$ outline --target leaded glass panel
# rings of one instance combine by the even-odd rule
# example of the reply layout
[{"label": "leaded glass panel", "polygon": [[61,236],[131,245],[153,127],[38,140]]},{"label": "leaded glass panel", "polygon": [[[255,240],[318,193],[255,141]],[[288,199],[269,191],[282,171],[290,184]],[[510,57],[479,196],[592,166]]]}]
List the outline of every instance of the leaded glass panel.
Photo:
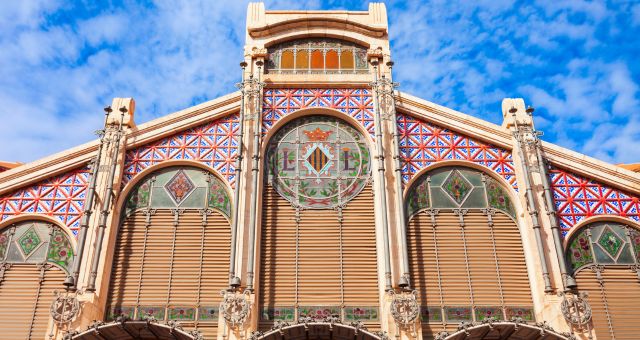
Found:
[{"label": "leaded glass panel", "polygon": [[515,218],[515,208],[505,189],[494,179],[477,170],[461,167],[445,167],[431,171],[417,179],[407,193],[407,214],[409,218],[419,211],[429,208],[444,209],[455,209],[462,208],[475,209],[494,208],[502,211]]},{"label": "leaded glass panel", "polygon": [[201,209],[209,207],[217,210],[230,217],[232,207],[231,199],[224,183],[213,175],[201,169],[190,167],[172,167],[157,171],[143,179],[131,192],[125,202],[126,216],[137,210],[146,208],[161,209]]},{"label": "leaded glass panel", "polygon": [[73,262],[74,257],[74,253],[72,244],[66,233],[58,227],[45,222],[33,221],[26,221],[15,224],[4,229],[0,233],[0,240],[3,245],[1,259],[8,263],[27,263],[38,264],[46,262],[52,263],[57,265],[68,272]]},{"label": "leaded glass panel", "polygon": [[347,203],[363,189],[370,177],[371,157],[363,136],[355,129],[346,123],[334,117],[314,116],[298,119],[283,127],[273,138],[268,147],[266,161],[269,169],[268,173],[269,181],[280,195],[295,205],[315,209],[327,209]]},{"label": "leaded glass panel", "polygon": [[591,264],[610,265],[630,265],[638,263],[638,245],[640,242],[640,232],[630,227],[614,222],[595,222],[584,227],[572,237],[569,243],[566,256],[574,272],[582,268]]},{"label": "leaded glass panel", "polygon": [[267,64],[267,72],[278,73],[364,73],[368,72],[368,66],[366,60],[366,48],[350,42],[335,39],[325,38],[313,38],[285,42],[268,48],[269,52],[269,60]]}]

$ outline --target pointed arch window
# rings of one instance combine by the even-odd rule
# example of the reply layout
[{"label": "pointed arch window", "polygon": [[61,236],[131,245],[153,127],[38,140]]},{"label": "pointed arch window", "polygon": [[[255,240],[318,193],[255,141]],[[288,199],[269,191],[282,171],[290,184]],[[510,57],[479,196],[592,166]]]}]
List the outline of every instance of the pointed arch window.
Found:
[{"label": "pointed arch window", "polygon": [[285,42],[268,48],[269,52],[269,60],[267,66],[267,72],[276,73],[368,73],[368,66],[366,60],[366,48],[350,42],[334,39],[312,38],[314,39],[304,39]]}]

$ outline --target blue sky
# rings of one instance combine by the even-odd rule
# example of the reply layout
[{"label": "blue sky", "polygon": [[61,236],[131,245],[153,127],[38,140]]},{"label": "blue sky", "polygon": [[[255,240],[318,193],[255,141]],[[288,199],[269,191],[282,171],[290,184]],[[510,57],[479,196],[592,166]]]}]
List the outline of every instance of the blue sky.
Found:
[{"label": "blue sky", "polygon": [[[551,1],[520,2],[504,0],[479,0],[475,1],[388,1],[392,55],[396,64],[394,76],[403,91],[495,123],[501,124],[500,104],[503,97],[523,97],[527,103],[536,107],[536,127],[545,132],[544,139],[606,161],[617,163],[640,162],[640,3],[632,1]],[[0,160],[28,162],[91,140],[102,124],[102,108],[110,103],[112,97],[134,97],[136,101],[136,122],[141,123],[233,91],[240,75],[238,67],[244,40],[246,1],[88,1],[25,0],[0,2]],[[367,2],[346,1],[266,1],[266,9],[336,9],[367,10]]]}]

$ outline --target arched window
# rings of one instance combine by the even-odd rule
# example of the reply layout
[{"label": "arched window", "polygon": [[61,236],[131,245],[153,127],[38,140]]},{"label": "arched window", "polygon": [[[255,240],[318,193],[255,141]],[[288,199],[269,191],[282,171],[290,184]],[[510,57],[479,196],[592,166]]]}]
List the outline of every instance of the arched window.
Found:
[{"label": "arched window", "polygon": [[321,318],[333,316],[348,322],[361,321],[373,328],[379,328],[379,294],[376,247],[375,220],[372,211],[374,204],[370,182],[371,157],[364,136],[352,126],[337,118],[326,116],[309,116],[291,121],[274,135],[268,145],[265,162],[267,169],[262,205],[262,222],[258,302],[260,310],[260,329],[270,329],[277,320],[291,322],[303,317]]},{"label": "arched window", "polygon": [[74,255],[73,247],[66,233],[58,227],[46,222],[38,221],[25,221],[17,223],[2,230],[0,234],[0,258],[1,262],[0,279],[0,327],[3,333],[3,337],[14,339],[23,338],[45,338],[50,317],[49,309],[54,297],[54,291],[64,289],[63,283],[73,263]]},{"label": "arched window", "polygon": [[436,169],[424,174],[415,181],[409,189],[406,196],[408,248],[413,284],[418,291],[422,309],[423,336],[427,338],[445,330],[451,332],[462,322],[481,321],[489,317],[503,320],[518,317],[534,322],[532,301],[520,233],[515,220],[515,210],[505,188],[493,178],[477,170],[461,167],[445,167]]},{"label": "arched window", "polygon": [[268,48],[269,52],[269,61],[267,65],[267,71],[274,73],[364,73],[368,72],[368,67],[366,61],[366,48],[350,42],[333,39],[313,38],[315,39],[304,39],[286,42]]},{"label": "arched window", "polygon": [[588,301],[591,305],[593,327],[598,339],[636,339],[640,331],[637,321],[640,315],[636,306],[640,305],[640,231],[636,229],[618,222],[608,221],[590,223],[583,227],[571,237],[566,252],[566,257],[572,268],[580,291],[588,293]]},{"label": "arched window", "polygon": [[107,304],[107,318],[111,320],[123,314],[132,319],[151,317],[161,321],[178,320],[186,328],[197,328],[207,337],[215,337],[220,299],[219,291],[227,287],[230,244],[230,228],[228,217],[233,207],[225,184],[212,174],[199,168],[185,167],[171,167],[152,173],[137,184],[126,199],[125,209],[118,233]]}]

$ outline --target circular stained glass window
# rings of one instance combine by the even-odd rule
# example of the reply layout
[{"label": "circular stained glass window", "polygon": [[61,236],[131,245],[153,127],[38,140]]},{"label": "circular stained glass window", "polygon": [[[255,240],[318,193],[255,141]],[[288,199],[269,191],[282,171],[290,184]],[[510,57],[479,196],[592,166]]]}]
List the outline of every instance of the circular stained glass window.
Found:
[{"label": "circular stained glass window", "polygon": [[267,163],[269,167],[269,182],[279,194],[296,206],[315,209],[327,209],[347,203],[360,192],[369,180],[371,160],[369,150],[362,135],[355,129],[346,123],[334,117],[312,116],[294,120],[278,131],[271,141],[267,150]]}]

